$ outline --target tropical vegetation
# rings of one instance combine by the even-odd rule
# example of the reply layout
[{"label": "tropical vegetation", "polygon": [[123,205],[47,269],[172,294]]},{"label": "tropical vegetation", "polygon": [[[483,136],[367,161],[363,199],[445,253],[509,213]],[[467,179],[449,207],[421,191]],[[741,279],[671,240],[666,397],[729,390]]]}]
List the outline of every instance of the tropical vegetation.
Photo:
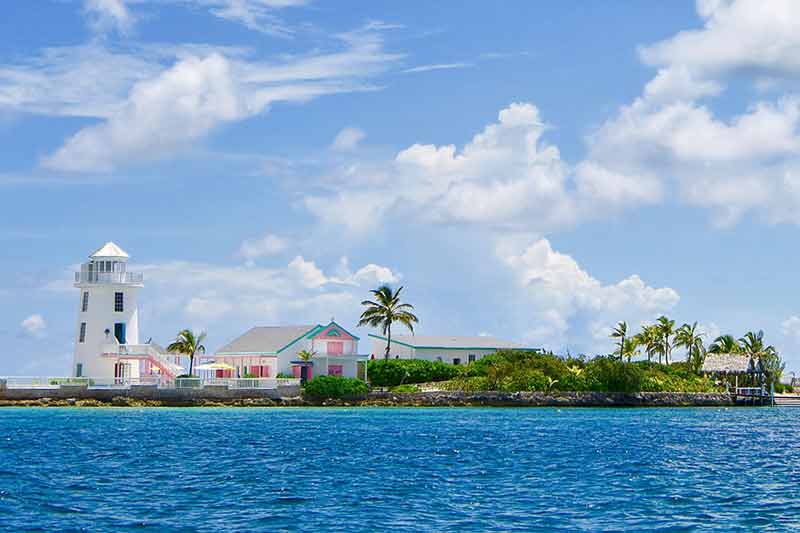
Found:
[{"label": "tropical vegetation", "polygon": [[193,371],[193,364],[196,353],[205,353],[206,347],[202,344],[206,337],[205,331],[197,334],[187,328],[180,331],[176,337],[176,340],[167,346],[167,351],[173,353],[187,356],[189,359],[189,370],[188,375],[191,376]]},{"label": "tropical vegetation", "polygon": [[417,359],[386,359],[381,360],[371,360],[368,364],[367,375],[371,384],[378,387],[395,387],[399,385],[442,381],[452,379],[461,375],[465,368],[440,362]]},{"label": "tropical vegetation", "polygon": [[404,287],[400,287],[394,292],[389,286],[385,285],[370,291],[375,299],[362,301],[362,305],[366,307],[362,314],[358,323],[359,327],[368,326],[380,329],[387,338],[387,342],[384,357],[389,360],[391,346],[392,324],[397,323],[406,326],[413,334],[414,324],[418,323],[418,318],[413,312],[414,307],[410,304],[401,302],[400,296]]},{"label": "tropical vegetation", "polygon": [[317,400],[322,399],[360,399],[365,397],[368,392],[368,386],[364,381],[354,378],[334,376],[318,376],[308,381],[305,385],[303,391],[303,395],[308,398]]}]

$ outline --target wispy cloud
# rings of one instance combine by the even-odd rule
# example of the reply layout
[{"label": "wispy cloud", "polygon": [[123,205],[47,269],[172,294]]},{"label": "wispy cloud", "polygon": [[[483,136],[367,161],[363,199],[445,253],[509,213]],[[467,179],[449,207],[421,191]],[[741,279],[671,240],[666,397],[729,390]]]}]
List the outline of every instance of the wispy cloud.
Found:
[{"label": "wispy cloud", "polygon": [[435,64],[421,65],[403,70],[402,73],[419,73],[440,70],[446,70],[470,68],[476,66],[472,63],[464,62],[457,62],[455,63],[447,63]]}]

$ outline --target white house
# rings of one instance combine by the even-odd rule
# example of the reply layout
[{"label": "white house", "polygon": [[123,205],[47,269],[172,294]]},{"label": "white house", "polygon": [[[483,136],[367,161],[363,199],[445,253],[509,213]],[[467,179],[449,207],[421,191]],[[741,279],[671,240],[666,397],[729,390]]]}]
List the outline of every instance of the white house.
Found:
[{"label": "white house", "polygon": [[[456,365],[470,363],[503,349],[527,349],[521,345],[487,336],[425,336],[393,335],[391,339],[390,352],[390,358],[411,359],[422,359],[443,362]],[[387,337],[381,335],[369,334],[372,341],[372,355],[377,359],[384,357],[387,341]]]},{"label": "white house", "polygon": [[155,344],[140,344],[137,298],[137,291],[143,287],[143,274],[127,271],[128,254],[113,242],[108,242],[92,254],[75,275],[74,286],[80,290],[77,314],[75,347],[72,370],[72,376],[125,381],[148,380],[159,381],[173,379],[184,370],[175,361],[173,356],[168,356]]},{"label": "white house", "polygon": [[[275,326],[271,327],[254,327],[218,350],[213,356],[214,362],[231,365],[234,370],[216,370],[217,377],[242,377],[247,374],[259,377],[275,377],[279,374],[300,377],[302,365],[309,367],[307,376],[310,380],[315,375],[331,375],[366,379],[366,363],[369,356],[358,354],[358,346],[359,338],[348,332],[333,320],[326,325]],[[299,360],[298,353],[304,350],[315,353],[309,364]]]}]

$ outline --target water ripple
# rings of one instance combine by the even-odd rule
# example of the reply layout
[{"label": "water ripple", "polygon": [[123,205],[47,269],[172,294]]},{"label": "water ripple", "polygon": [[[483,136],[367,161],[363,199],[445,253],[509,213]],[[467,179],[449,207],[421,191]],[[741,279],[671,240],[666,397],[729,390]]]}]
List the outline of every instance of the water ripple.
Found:
[{"label": "water ripple", "polygon": [[800,409],[399,409],[0,409],[0,531],[171,531],[188,532],[333,530],[340,531],[694,531],[784,531],[800,529]]}]

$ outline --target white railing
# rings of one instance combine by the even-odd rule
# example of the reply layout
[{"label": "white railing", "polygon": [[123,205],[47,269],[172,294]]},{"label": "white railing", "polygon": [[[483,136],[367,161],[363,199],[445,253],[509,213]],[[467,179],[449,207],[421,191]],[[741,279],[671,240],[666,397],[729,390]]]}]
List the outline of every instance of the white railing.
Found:
[{"label": "white railing", "polygon": [[228,380],[228,389],[274,389],[278,386],[276,378],[233,378]]},{"label": "white railing", "polygon": [[143,274],[134,272],[97,272],[81,271],[75,273],[75,283],[98,284],[143,284]]},{"label": "white railing", "polygon": [[222,386],[235,390],[275,389],[279,387],[300,386],[300,380],[293,378],[177,378],[173,381],[161,376],[142,376],[138,378],[101,378],[79,377],[18,377],[0,377],[0,383],[5,382],[7,389],[57,389],[62,386],[84,386],[90,389],[127,389],[134,385],[156,385],[162,388],[200,389],[206,386]]},{"label": "white railing", "polygon": [[[26,376],[22,377],[10,377],[2,378],[5,382],[7,388],[11,389],[15,388],[48,389],[55,389],[59,388],[59,382],[55,380],[61,380],[65,383],[69,380],[82,380],[82,378],[61,378],[39,377],[31,377]],[[83,382],[75,383],[76,384],[80,384]]]}]

